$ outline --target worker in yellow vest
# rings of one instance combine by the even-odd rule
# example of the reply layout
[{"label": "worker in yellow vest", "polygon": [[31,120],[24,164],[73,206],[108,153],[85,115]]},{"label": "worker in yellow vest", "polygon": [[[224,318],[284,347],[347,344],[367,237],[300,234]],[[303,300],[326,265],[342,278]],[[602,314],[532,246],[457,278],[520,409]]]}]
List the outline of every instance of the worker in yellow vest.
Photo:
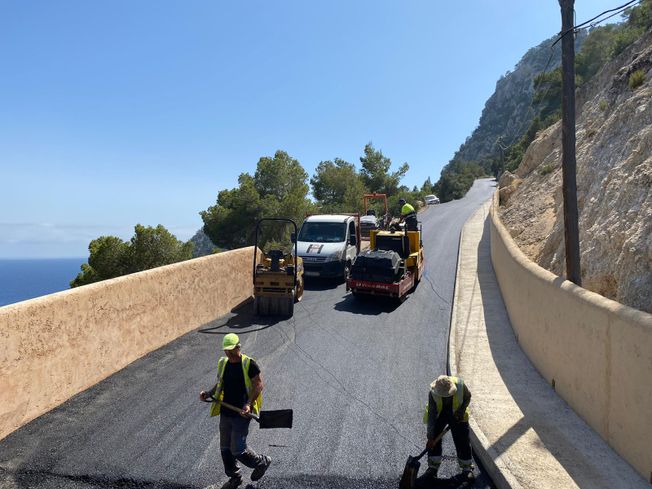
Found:
[{"label": "worker in yellow vest", "polygon": [[237,461],[252,469],[251,480],[255,481],[261,478],[271,463],[271,457],[258,454],[248,447],[246,440],[251,419],[249,413],[258,414],[262,403],[263,382],[259,367],[254,359],[242,353],[239,337],[235,334],[229,333],[223,337],[223,349],[226,356],[219,359],[216,384],[208,391],[200,391],[200,399],[204,401],[214,398],[239,408],[239,413],[223,407],[217,402],[212,402],[210,416],[220,415],[219,431],[220,435],[220,449],[226,475],[230,478],[221,489],[234,489],[242,484],[242,473]]},{"label": "worker in yellow vest", "polygon": [[401,207],[401,214],[400,221],[403,222],[404,221],[407,227],[408,231],[418,231],[417,214],[413,206],[407,203],[404,198],[399,198],[399,204]]},{"label": "worker in yellow vest", "polygon": [[427,426],[428,469],[419,479],[427,484],[430,480],[435,479],[442,460],[442,440],[435,442],[438,436],[449,425],[456,450],[459,464],[465,478],[475,479],[470,439],[468,407],[471,399],[471,392],[462,379],[458,377],[442,375],[431,383],[426,408],[423,419]]}]

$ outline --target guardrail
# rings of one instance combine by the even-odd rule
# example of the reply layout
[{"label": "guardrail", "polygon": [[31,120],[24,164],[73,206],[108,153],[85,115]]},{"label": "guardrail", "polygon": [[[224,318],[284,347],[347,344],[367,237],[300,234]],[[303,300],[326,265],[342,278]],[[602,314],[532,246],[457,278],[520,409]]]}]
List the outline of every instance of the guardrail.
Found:
[{"label": "guardrail", "polygon": [[0,440],[26,423],[121,369],[137,359],[188,332],[217,318],[252,296],[253,288],[251,267],[253,246],[186,261],[41,297],[0,308]]},{"label": "guardrail", "polygon": [[496,192],[491,211],[491,251],[492,261],[502,294],[517,340],[534,365],[562,398],[598,433],[647,480],[652,476],[652,423],[649,418],[652,408],[652,315],[623,305],[580,287],[536,265],[523,254],[501,222],[497,212],[498,200]]}]

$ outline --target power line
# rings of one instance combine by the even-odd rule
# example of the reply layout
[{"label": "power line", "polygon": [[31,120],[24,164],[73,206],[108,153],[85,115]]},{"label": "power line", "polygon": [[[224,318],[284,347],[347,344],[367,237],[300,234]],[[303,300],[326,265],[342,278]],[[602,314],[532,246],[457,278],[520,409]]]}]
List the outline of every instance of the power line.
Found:
[{"label": "power line", "polygon": [[[593,18],[586,21],[573,27],[573,29],[577,29],[583,26],[592,22],[605,14],[615,11],[624,10],[634,3],[640,3],[640,0],[631,0],[625,4],[615,8],[607,10],[599,14]],[[603,19],[598,22],[606,20],[607,19]],[[614,15],[620,12],[616,12]]]},{"label": "power line", "polygon": [[[593,27],[606,20],[625,11],[629,8],[638,5],[643,0],[630,0],[630,1],[618,7],[606,10],[588,20],[559,33],[558,38],[554,42],[551,47],[558,43],[562,38],[571,32],[575,32],[578,30]],[[607,13],[612,13],[611,15],[597,21],[595,21]]]},{"label": "power line", "polygon": [[[557,38],[555,40],[550,46],[550,54],[544,68],[539,74],[543,74],[546,73],[555,53],[554,48],[557,43],[566,35],[571,32],[575,32],[593,27],[615,16],[620,14],[629,8],[634,7],[640,4],[642,0],[631,0],[621,6],[606,10],[597,15],[592,18],[564,31],[560,31]],[[533,91],[535,94],[541,83],[541,78],[534,83]],[[546,97],[552,87],[549,86],[542,98]],[[528,117],[530,112],[534,112],[532,104],[528,108]],[[612,14],[602,19],[599,18],[609,13]],[[522,127],[528,124],[526,115],[526,119],[524,122]]]},{"label": "power line", "polygon": [[[596,22],[589,25],[588,27],[592,28],[601,23],[619,14],[622,14],[623,10],[628,10],[626,8],[622,10],[614,13]],[[640,5],[641,1],[642,0],[638,0],[638,3],[632,6],[633,7]],[[586,27],[582,28],[585,29]]]},{"label": "power line", "polygon": [[[550,45],[550,54],[545,66],[541,74],[546,73],[553,57],[555,53],[553,49],[556,44],[568,33],[593,27],[623,12],[629,8],[634,7],[640,4],[642,0],[631,0],[621,6],[606,10],[586,21],[576,25],[574,27],[559,33],[557,39]],[[541,83],[541,77],[534,86],[533,89],[535,93]],[[549,86],[542,98],[546,97],[551,88]],[[612,14],[602,19],[599,18],[609,13]],[[529,110],[533,110],[530,104]]]}]

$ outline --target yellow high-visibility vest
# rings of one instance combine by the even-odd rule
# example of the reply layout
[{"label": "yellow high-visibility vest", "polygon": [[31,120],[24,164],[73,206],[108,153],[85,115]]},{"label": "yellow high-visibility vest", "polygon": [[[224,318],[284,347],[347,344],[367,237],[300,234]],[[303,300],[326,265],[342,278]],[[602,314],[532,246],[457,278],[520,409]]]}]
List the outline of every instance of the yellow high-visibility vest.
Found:
[{"label": "yellow high-visibility vest", "polygon": [[[223,386],[223,378],[228,358],[226,357],[221,357],[218,361],[217,388],[215,398],[222,401],[224,397]],[[247,395],[250,395],[252,388],[252,383],[248,374],[250,365],[252,358],[242,354],[242,362],[243,373]],[[254,401],[251,407],[252,413],[258,415],[262,406],[262,392]],[[216,416],[220,414],[221,406],[219,403],[213,402],[211,406],[210,416]]]},{"label": "yellow high-visibility vest", "polygon": [[[464,399],[464,393],[463,391],[464,383],[463,379],[456,377],[451,377],[452,382],[456,384],[457,390],[456,394],[453,396],[452,405],[453,412],[456,412],[463,403]],[[442,396],[437,396],[432,389],[429,394],[435,402],[438,417],[442,410],[443,404]],[[429,409],[429,402],[427,401],[423,418],[424,425],[428,423]],[[468,423],[469,417],[469,410],[467,405],[464,414],[463,421]]]},{"label": "yellow high-visibility vest", "polygon": [[414,213],[415,211],[414,207],[407,203],[403,205],[401,211],[402,216],[405,216],[410,213]]}]

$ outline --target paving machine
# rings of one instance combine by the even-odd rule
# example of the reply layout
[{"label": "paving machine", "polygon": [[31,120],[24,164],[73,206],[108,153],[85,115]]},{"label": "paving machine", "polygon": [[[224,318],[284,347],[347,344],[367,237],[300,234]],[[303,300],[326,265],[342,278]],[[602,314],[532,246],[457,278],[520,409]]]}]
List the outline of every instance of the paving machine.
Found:
[{"label": "paving machine", "polygon": [[354,296],[365,295],[386,296],[403,301],[408,293],[416,287],[424,272],[424,257],[421,236],[421,228],[417,231],[408,231],[405,227],[401,229],[395,225],[388,230],[370,230],[370,248],[360,253],[352,265],[350,276],[347,282],[347,290],[351,290]]},{"label": "paving machine", "polygon": [[[253,266],[254,298],[254,310],[256,314],[261,316],[278,315],[289,317],[293,316],[294,304],[301,300],[304,291],[303,268],[303,259],[297,255],[297,227],[295,222],[286,218],[262,218],[257,222],[256,227]],[[258,263],[258,242],[261,224],[266,221],[281,223],[288,223],[293,226],[292,241],[294,245],[294,253],[286,253],[280,249],[274,249],[262,253],[262,257]]]}]

